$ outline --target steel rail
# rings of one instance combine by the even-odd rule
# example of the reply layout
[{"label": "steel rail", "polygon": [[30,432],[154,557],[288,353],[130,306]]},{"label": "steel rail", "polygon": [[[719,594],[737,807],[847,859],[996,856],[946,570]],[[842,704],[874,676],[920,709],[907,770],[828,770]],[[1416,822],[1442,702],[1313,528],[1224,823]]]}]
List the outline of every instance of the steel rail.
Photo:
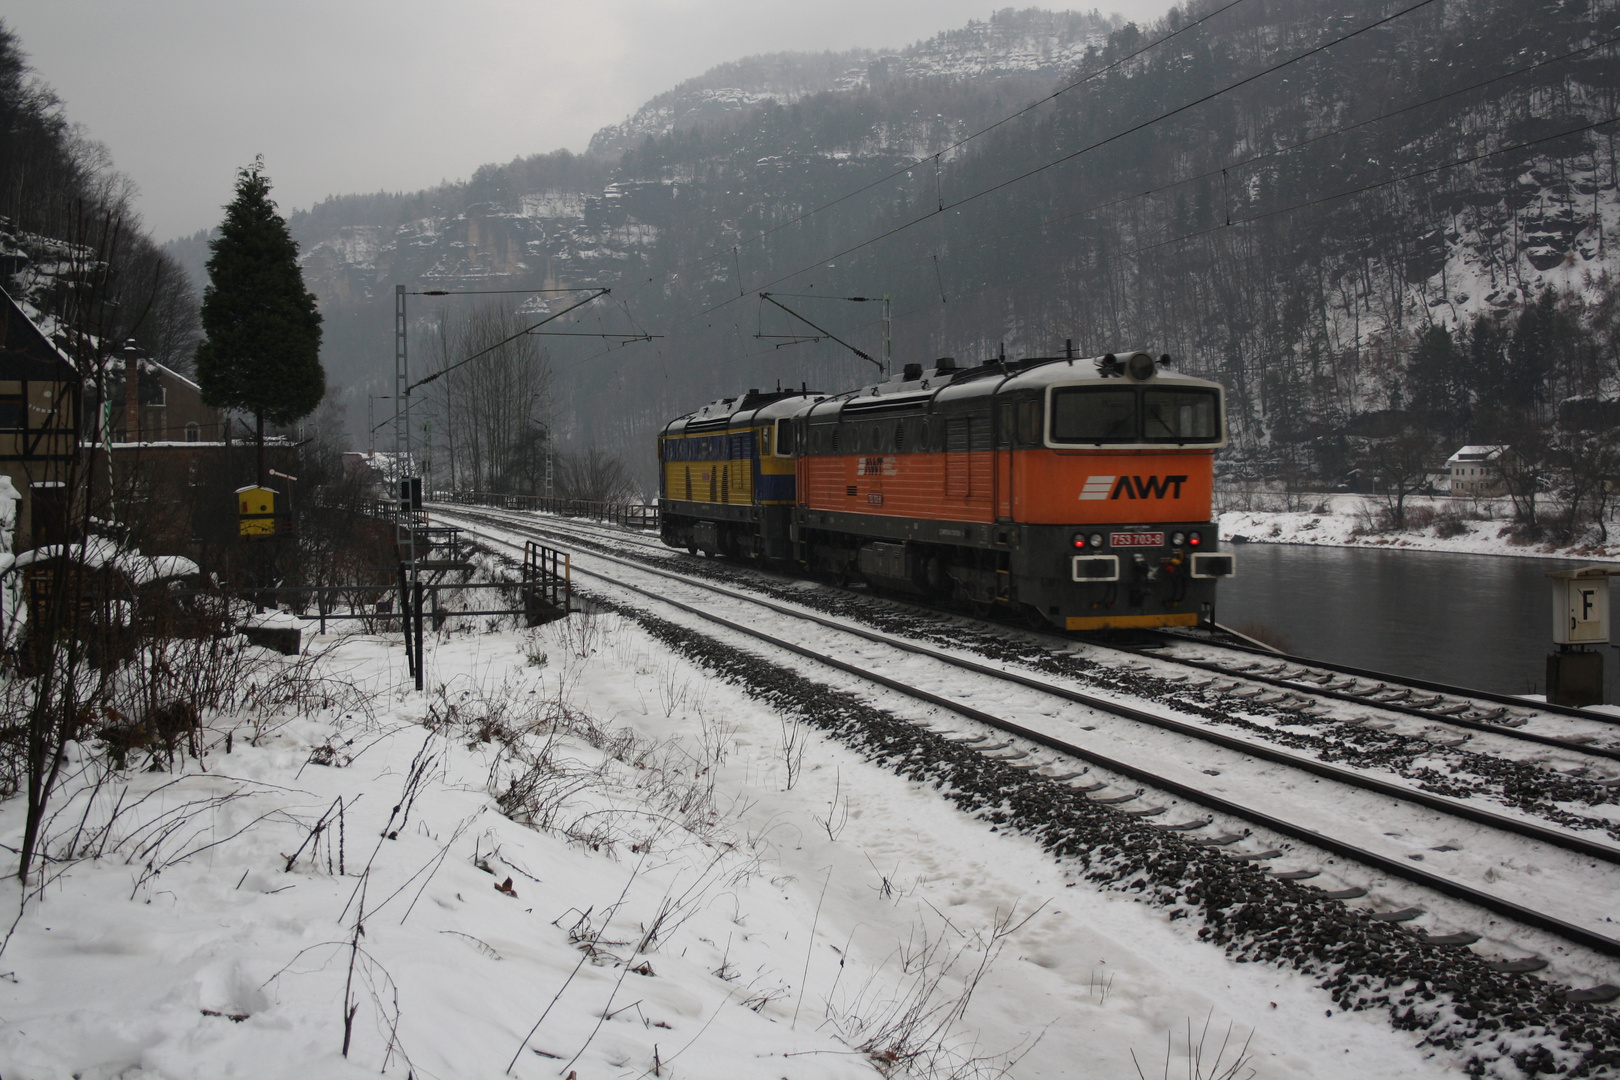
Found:
[{"label": "steel rail", "polygon": [[[1430,680],[1426,680],[1299,656],[1285,652],[1233,643],[1223,643],[1214,647],[1227,648],[1261,657],[1307,665],[1356,677],[1393,683],[1433,692],[1472,698],[1611,725],[1620,724],[1620,718],[1594,713],[1581,708],[1525,700],[1521,697],[1486,690],[1468,689]],[[1163,634],[1167,639],[1178,642],[1214,645],[1193,637],[1175,634]]]},{"label": "steel rail", "polygon": [[[1234,670],[1217,661],[1188,657],[1165,657],[1143,650],[1114,646],[1134,656],[1182,665],[1211,673],[1253,681],[1297,691],[1304,690],[1315,696],[1379,709],[1519,741],[1576,751],[1586,755],[1620,761],[1620,750],[1583,744],[1572,739],[1521,730],[1459,716],[1445,716],[1397,701],[1375,701],[1346,691],[1300,685],[1298,681],[1279,674]],[[1276,653],[1256,651],[1256,655],[1264,656],[1286,664],[1290,663],[1352,675],[1350,670]],[[1375,681],[1438,692],[1438,684],[1428,684],[1395,676],[1385,676]],[[1479,692],[1451,689],[1448,696],[1489,700],[1501,700]],[[1521,702],[1516,703],[1522,708],[1540,709],[1539,703]],[[1360,678],[1374,679],[1372,675],[1356,675]],[[1602,720],[1588,714],[1587,719]]]}]

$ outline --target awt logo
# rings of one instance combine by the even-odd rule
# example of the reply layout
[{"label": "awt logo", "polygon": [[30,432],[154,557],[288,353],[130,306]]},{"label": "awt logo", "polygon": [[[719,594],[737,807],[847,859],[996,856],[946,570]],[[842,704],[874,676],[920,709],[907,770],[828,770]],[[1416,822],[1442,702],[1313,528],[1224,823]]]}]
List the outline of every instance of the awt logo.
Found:
[{"label": "awt logo", "polygon": [[1090,475],[1087,479],[1079,495],[1079,500],[1103,500],[1165,498],[1180,499],[1182,486],[1189,478],[1185,475],[1156,476],[1106,475]]}]

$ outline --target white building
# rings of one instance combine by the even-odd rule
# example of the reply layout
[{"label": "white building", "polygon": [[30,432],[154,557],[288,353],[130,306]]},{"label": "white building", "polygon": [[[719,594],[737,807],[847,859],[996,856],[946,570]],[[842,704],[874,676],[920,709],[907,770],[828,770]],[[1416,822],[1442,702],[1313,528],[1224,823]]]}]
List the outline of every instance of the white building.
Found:
[{"label": "white building", "polygon": [[1494,497],[1508,494],[1502,469],[1508,464],[1508,445],[1468,445],[1459,449],[1446,462],[1451,494],[1455,496]]}]

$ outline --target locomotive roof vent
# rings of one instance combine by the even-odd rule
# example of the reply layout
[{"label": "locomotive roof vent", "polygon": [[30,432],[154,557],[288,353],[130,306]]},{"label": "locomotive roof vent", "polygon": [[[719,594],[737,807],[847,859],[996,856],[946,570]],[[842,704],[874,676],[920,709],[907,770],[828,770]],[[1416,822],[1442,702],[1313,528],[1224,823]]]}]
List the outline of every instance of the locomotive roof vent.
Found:
[{"label": "locomotive roof vent", "polygon": [[934,363],[934,367],[937,372],[956,371],[956,361],[954,357],[940,357]]},{"label": "locomotive roof vent", "polygon": [[903,366],[902,380],[907,382],[920,380],[922,377],[923,368],[921,363],[908,363]]}]

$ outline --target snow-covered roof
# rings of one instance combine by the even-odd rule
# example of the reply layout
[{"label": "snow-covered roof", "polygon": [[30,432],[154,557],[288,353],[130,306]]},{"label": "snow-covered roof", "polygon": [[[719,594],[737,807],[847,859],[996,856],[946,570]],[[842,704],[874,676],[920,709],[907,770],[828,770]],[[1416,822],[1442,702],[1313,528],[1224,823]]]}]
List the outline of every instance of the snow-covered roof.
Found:
[{"label": "snow-covered roof", "polygon": [[[0,289],[0,297],[4,297],[8,311],[7,324],[15,322],[16,328],[26,335],[30,335],[36,339],[35,346],[39,354],[31,358],[39,362],[49,362],[54,361],[66,366],[69,371],[76,370],[74,362],[41,328],[30,311],[3,289]],[[19,351],[14,343],[7,342],[8,351]],[[6,334],[0,331],[0,340],[4,340]]]},{"label": "snow-covered roof", "polygon": [[142,358],[141,363],[150,368],[155,368],[159,373],[167,375],[176,381],[200,394],[200,385],[191,379],[175,370],[153,359]]},{"label": "snow-covered roof", "polygon": [[123,573],[137,585],[200,573],[198,563],[180,556],[143,556],[138,549],[120,551],[115,543],[107,538],[91,536],[82,544],[49,545],[24,552],[0,564],[0,572],[24,568],[35,563],[64,557],[79,560],[91,568],[111,566]]},{"label": "snow-covered roof", "polygon": [[1447,466],[1464,463],[1487,463],[1497,461],[1509,448],[1506,444],[1494,445],[1466,445],[1455,452],[1446,462]]}]

